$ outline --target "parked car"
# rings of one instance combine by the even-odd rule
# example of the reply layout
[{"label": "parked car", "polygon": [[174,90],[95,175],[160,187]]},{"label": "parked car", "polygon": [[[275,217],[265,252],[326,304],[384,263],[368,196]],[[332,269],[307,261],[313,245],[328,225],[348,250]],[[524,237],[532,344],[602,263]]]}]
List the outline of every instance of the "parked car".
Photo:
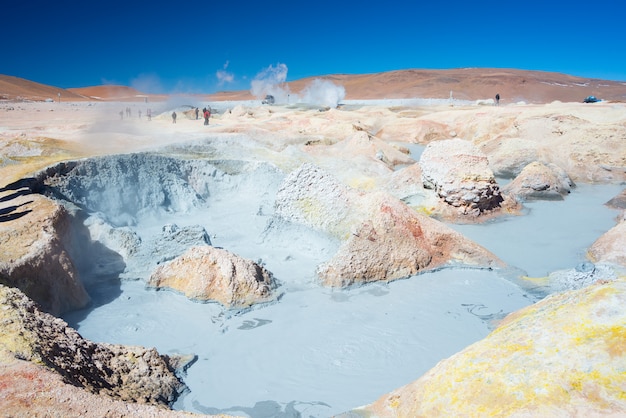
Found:
[{"label": "parked car", "polygon": [[588,96],[582,101],[585,103],[595,103],[601,101],[601,99],[599,99],[594,96]]}]

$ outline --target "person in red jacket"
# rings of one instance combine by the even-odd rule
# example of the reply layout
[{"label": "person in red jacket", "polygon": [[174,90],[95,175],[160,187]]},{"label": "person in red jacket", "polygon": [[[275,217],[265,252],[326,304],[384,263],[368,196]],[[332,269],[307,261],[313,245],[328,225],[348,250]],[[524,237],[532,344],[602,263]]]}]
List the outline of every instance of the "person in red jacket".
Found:
[{"label": "person in red jacket", "polygon": [[205,122],[204,120],[204,125],[209,125],[209,119],[211,114],[209,109],[207,108],[205,108],[203,116],[204,116]]}]

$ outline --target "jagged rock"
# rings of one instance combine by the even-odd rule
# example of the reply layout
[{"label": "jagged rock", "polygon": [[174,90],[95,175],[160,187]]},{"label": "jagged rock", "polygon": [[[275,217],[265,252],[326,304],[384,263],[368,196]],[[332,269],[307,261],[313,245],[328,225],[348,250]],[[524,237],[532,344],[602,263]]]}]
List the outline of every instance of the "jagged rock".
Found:
[{"label": "jagged rock", "polygon": [[47,192],[71,202],[92,212],[100,212],[107,221],[115,226],[123,226],[136,225],[138,217],[167,212],[185,212],[203,203],[203,198],[186,179],[194,177],[193,172],[199,168],[195,164],[169,157],[147,154],[129,154],[98,157],[67,163],[62,163],[47,169],[38,176],[45,176]]},{"label": "jagged rock", "polygon": [[574,184],[569,178],[564,170],[552,163],[546,164],[538,162],[532,162],[526,166],[516,178],[503,189],[503,192],[511,194],[523,200],[532,199],[560,200],[571,191]]},{"label": "jagged rock", "polygon": [[181,418],[208,417],[187,412],[169,410],[160,406],[132,403],[111,398],[105,395],[97,395],[63,381],[63,377],[45,367],[28,362],[14,359],[0,361],[0,396],[2,400],[2,415],[9,417],[37,417],[54,418],[81,417],[108,417]]},{"label": "jagged rock", "polygon": [[0,222],[0,283],[19,288],[27,295],[41,305],[43,309],[56,315],[74,309],[82,308],[88,304],[90,298],[80,280],[78,272],[68,252],[68,238],[71,227],[71,216],[66,209],[48,198],[33,193],[16,197],[8,201],[14,208],[10,222]]},{"label": "jagged rock", "polygon": [[434,189],[439,196],[448,204],[457,208],[463,214],[477,216],[485,212],[500,208],[503,199],[499,187],[491,170],[486,156],[469,141],[458,139],[449,139],[430,143],[421,155],[419,163],[422,169],[422,179],[425,187]]},{"label": "jagged rock", "polygon": [[160,288],[166,287],[182,292],[188,297],[195,300],[215,300],[228,307],[247,307],[253,304],[270,301],[276,296],[272,292],[277,286],[271,274],[263,267],[249,260],[242,258],[223,249],[206,246],[192,248],[179,257],[157,268],[148,280],[148,285]]},{"label": "jagged rock", "polygon": [[198,246],[211,245],[210,237],[204,227],[197,225],[193,225],[181,227],[175,224],[168,224],[163,226],[161,234],[155,236],[148,240],[142,240],[141,244],[137,249],[135,253],[126,260],[127,267],[120,277],[132,279],[142,277],[147,277],[158,265],[169,261],[179,256],[193,246]]},{"label": "jagged rock", "polygon": [[493,254],[437,221],[419,214],[408,207],[404,203],[384,192],[368,193],[359,192],[340,183],[329,174],[310,164],[304,164],[301,168],[290,174],[277,194],[275,216],[288,221],[306,225],[311,228],[326,232],[343,242],[336,254],[326,263],[319,266],[318,273],[322,282],[329,286],[343,286],[377,280],[392,280],[407,277],[425,269],[431,269],[449,263],[467,264],[488,267],[502,265]]},{"label": "jagged rock", "polygon": [[84,339],[64,321],[42,311],[19,290],[0,285],[0,353],[9,353],[16,358],[48,367],[61,375],[67,382],[97,394],[103,394],[121,400],[158,405],[170,405],[184,387],[183,383],[175,376],[174,371],[168,364],[168,358],[160,356],[155,349],[96,343]]},{"label": "jagged rock", "polygon": [[541,416],[562,417],[583,416],[587,417],[622,416],[626,415],[626,399],[624,395],[626,380],[626,280],[622,279],[608,284],[597,284],[578,290],[553,295],[535,304],[507,316],[496,330],[487,337],[438,364],[419,379],[382,397],[372,404],[344,415],[351,417],[365,416],[369,417],[498,416],[532,417]]}]

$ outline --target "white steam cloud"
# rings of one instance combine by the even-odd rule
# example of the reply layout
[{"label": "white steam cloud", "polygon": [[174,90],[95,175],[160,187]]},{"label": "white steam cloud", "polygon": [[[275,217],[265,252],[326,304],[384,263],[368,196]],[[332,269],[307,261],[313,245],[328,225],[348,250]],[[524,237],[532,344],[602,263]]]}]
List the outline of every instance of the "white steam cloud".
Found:
[{"label": "white steam cloud", "polygon": [[287,77],[288,68],[285,64],[279,63],[275,67],[271,65],[257,74],[251,83],[251,93],[258,98],[263,98],[267,95],[272,95],[277,102],[287,103],[289,100],[290,93],[288,87],[284,85]]},{"label": "white steam cloud", "polygon": [[300,94],[301,96],[301,101],[308,103],[323,105],[323,106],[336,107],[345,97],[345,89],[343,86],[339,86],[328,80],[318,79],[314,79],[311,83],[306,86]]},{"label": "white steam cloud", "polygon": [[332,107],[336,107],[345,97],[345,87],[339,86],[328,80],[316,79],[309,84],[298,94],[292,94],[289,89],[289,86],[285,84],[287,77],[288,67],[284,64],[278,63],[275,67],[271,65],[267,68],[258,73],[251,83],[251,93],[256,97],[261,99],[268,95],[274,96],[276,103],[296,103],[298,102]]}]

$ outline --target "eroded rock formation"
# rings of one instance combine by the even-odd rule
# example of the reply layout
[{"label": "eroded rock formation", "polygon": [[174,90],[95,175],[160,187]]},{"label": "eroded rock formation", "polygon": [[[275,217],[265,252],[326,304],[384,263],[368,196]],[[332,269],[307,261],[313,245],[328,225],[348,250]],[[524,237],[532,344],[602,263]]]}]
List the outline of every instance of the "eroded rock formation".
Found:
[{"label": "eroded rock formation", "polygon": [[456,208],[463,214],[478,216],[484,212],[500,208],[503,198],[486,156],[476,147],[471,142],[460,139],[450,139],[431,142],[422,153],[419,163],[422,169],[422,178],[425,187],[434,189],[439,196],[448,204]]},{"label": "eroded rock formation", "polygon": [[160,288],[166,287],[182,292],[189,298],[197,300],[215,300],[228,307],[247,307],[255,303],[266,302],[275,298],[273,291],[277,286],[270,272],[263,267],[251,261],[238,256],[226,250],[209,246],[200,246],[191,248],[183,254],[170,262],[160,265],[148,279],[148,285]]},{"label": "eroded rock formation", "polygon": [[329,234],[339,239],[342,243],[338,251],[330,260],[319,267],[318,274],[326,286],[344,286],[368,281],[391,280],[407,277],[420,271],[454,263],[488,267],[502,266],[501,262],[491,253],[437,221],[421,215],[396,198],[384,192],[365,193],[349,188],[324,171],[310,164],[304,164],[301,168],[291,173],[284,182],[276,197],[275,216],[288,221],[302,224]]},{"label": "eroded rock formation", "polygon": [[10,203],[17,209],[13,212],[14,218],[9,222],[0,223],[0,283],[19,288],[27,295],[41,305],[43,309],[56,315],[74,309],[85,307],[90,299],[81,281],[76,267],[70,256],[68,242],[71,226],[71,217],[66,209],[54,201],[37,194],[17,195]]},{"label": "eroded rock formation", "polygon": [[96,343],[83,339],[78,332],[71,328],[62,320],[42,311],[19,290],[0,285],[0,353],[47,367],[62,376],[67,382],[96,394],[107,395],[115,399],[157,405],[168,405],[173,402],[184,387],[183,383],[177,378],[167,356],[161,356],[155,349]]}]

